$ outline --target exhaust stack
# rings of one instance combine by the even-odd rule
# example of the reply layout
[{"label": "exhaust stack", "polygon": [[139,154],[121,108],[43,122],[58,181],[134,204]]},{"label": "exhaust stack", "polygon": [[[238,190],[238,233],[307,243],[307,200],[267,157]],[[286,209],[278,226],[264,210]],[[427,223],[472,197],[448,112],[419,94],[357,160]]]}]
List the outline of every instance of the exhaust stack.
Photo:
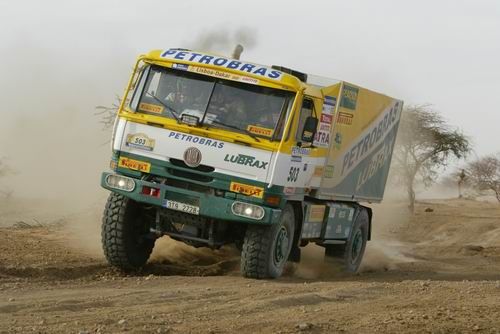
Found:
[{"label": "exhaust stack", "polygon": [[232,58],[235,59],[239,60],[242,52],[243,52],[244,49],[242,45],[241,44],[237,44],[232,54]]}]

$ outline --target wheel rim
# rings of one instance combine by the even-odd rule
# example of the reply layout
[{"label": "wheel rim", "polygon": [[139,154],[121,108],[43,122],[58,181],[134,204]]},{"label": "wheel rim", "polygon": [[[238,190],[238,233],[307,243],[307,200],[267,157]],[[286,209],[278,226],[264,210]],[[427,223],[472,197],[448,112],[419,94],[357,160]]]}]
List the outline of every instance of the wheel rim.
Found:
[{"label": "wheel rim", "polygon": [[274,260],[275,264],[278,264],[283,263],[287,254],[289,242],[288,232],[284,226],[282,226],[278,232],[274,251]]},{"label": "wheel rim", "polygon": [[356,263],[361,253],[363,244],[363,238],[362,231],[358,229],[353,239],[351,250],[351,263]]}]

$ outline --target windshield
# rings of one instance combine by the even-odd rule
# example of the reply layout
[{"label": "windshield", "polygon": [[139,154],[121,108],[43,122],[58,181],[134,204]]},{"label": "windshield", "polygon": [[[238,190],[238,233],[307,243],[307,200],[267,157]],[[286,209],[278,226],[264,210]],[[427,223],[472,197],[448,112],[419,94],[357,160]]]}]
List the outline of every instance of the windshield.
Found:
[{"label": "windshield", "polygon": [[134,96],[131,101],[131,108],[137,112],[164,116],[169,118],[182,119],[183,115],[197,116],[201,125],[234,130],[273,140],[281,140],[285,118],[292,104],[294,93],[286,91],[215,78],[188,72],[153,66],[143,72],[143,73]]}]

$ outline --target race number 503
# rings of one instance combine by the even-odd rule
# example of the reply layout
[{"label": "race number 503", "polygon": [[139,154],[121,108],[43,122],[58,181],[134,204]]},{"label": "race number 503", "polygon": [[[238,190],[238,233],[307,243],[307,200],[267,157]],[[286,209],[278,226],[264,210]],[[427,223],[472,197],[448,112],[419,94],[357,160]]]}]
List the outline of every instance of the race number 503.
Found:
[{"label": "race number 503", "polygon": [[289,171],[289,175],[287,179],[288,182],[295,182],[297,181],[300,170],[300,168],[298,167],[291,167]]}]

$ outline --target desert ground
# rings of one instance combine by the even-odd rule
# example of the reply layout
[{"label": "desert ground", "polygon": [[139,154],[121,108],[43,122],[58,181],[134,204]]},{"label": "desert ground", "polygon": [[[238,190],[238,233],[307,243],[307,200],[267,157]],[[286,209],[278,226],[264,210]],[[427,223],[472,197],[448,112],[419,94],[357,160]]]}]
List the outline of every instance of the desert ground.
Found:
[{"label": "desert ground", "polygon": [[285,276],[275,280],[251,280],[240,277],[238,272],[239,258],[235,249],[228,247],[217,251],[194,249],[165,238],[158,241],[149,264],[139,273],[123,274],[107,266],[99,247],[99,216],[102,210],[97,206],[81,212],[63,212],[56,203],[12,200],[0,202],[0,333],[304,333],[500,333],[500,207],[498,203],[469,200],[432,200],[419,202],[414,216],[408,216],[402,203],[375,205],[374,234],[365,254],[361,272],[355,275],[345,275],[323,262],[322,249],[313,245],[305,247],[300,265],[290,265]]}]

